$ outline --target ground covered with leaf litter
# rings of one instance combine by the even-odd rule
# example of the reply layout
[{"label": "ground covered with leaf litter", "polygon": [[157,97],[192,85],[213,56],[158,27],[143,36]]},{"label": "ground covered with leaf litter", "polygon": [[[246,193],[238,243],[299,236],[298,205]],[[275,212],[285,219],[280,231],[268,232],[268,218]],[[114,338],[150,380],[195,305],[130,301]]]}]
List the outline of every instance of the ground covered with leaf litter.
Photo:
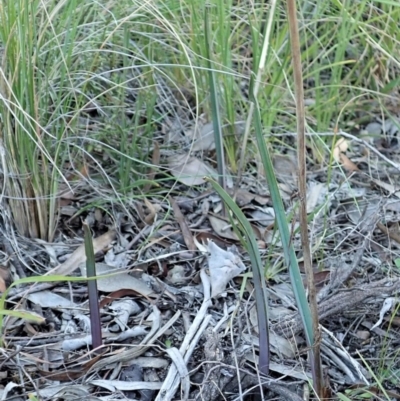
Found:
[{"label": "ground covered with leaf litter", "polygon": [[[123,204],[94,206],[83,182],[77,183],[74,195],[66,192],[60,206],[59,234],[55,243],[35,242],[18,237],[4,238],[2,291],[12,281],[25,276],[62,275],[73,277],[86,276],[82,223],[85,218],[93,230],[98,274],[109,274],[98,282],[104,347],[91,351],[90,321],[86,283],[81,281],[34,282],[12,288],[7,298],[6,309],[32,312],[43,319],[41,324],[9,315],[4,320],[0,361],[1,400],[89,400],[259,400],[262,392],[266,399],[297,400],[308,399],[311,374],[301,322],[290,285],[268,190],[260,166],[255,162],[245,175],[238,190],[234,190],[235,179],[227,180],[231,193],[251,223],[257,238],[268,282],[271,358],[269,378],[260,376],[257,367],[258,349],[258,329],[253,287],[247,254],[228,219],[224,218],[220,199],[203,180],[204,175],[215,175],[212,127],[207,121],[200,128],[174,132],[173,123],[162,126],[163,143],[152,152],[169,178],[152,196],[150,185],[147,196],[132,198]],[[307,173],[309,226],[318,295],[324,376],[333,398],[346,399],[376,398],[399,399],[400,367],[397,355],[400,321],[397,315],[397,294],[400,289],[400,229],[399,150],[396,125],[376,120],[352,134],[337,133],[331,167],[323,168],[311,162]],[[287,151],[273,159],[300,264],[302,259],[297,218],[295,155]],[[174,149],[192,149],[186,153],[161,150],[165,143],[179,145]],[[294,142],[294,135],[286,134],[281,140],[289,145]]]}]

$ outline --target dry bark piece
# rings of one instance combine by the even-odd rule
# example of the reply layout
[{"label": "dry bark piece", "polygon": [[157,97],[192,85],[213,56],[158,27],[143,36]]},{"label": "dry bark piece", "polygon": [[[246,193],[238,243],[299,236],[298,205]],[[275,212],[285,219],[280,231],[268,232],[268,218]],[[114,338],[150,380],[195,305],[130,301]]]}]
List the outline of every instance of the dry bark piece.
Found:
[{"label": "dry bark piece", "polygon": [[[327,318],[343,311],[348,310],[362,302],[368,298],[375,297],[390,296],[400,290],[400,279],[393,280],[390,278],[384,278],[384,279],[365,285],[361,285],[355,288],[345,291],[341,291],[337,294],[323,301],[318,307],[318,313],[321,321]],[[272,326],[278,335],[281,335],[291,337],[299,332],[302,328],[302,323],[301,318],[298,313],[294,318],[289,318]]]},{"label": "dry bark piece", "polygon": [[215,369],[216,364],[224,362],[224,354],[220,336],[210,327],[205,332],[206,341],[204,345],[204,359],[205,361],[204,372],[206,380],[204,381],[198,398],[205,401],[212,401],[218,398],[218,397],[224,389],[223,386],[223,375],[221,378],[221,369]]}]

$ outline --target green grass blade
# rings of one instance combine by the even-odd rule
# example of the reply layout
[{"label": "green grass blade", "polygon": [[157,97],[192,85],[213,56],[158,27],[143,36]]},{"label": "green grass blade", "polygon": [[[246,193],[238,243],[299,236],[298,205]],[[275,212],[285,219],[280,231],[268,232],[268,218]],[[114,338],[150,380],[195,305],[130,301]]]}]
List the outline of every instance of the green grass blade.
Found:
[{"label": "green grass blade", "polygon": [[283,204],[274,172],[272,161],[264,140],[259,107],[257,101],[253,95],[251,100],[255,103],[254,120],[257,143],[267,180],[270,192],[278,226],[281,236],[284,254],[286,262],[289,268],[289,272],[294,294],[303,323],[308,344],[310,346],[314,343],[314,339],[311,314],[305,291],[299,269],[298,263],[294,249],[291,243],[290,234]]},{"label": "green grass blade", "polygon": [[[97,280],[91,280],[87,282],[88,287],[89,305],[91,325],[92,343],[92,347],[95,349],[102,345],[102,340],[100,316],[98,300]],[[86,222],[83,223],[86,259],[87,277],[90,278],[96,277],[95,254],[94,256],[93,242],[91,233],[90,228]]]},{"label": "green grass blade", "polygon": [[[72,282],[91,281],[96,280],[99,278],[105,278],[114,276],[120,274],[120,272],[113,273],[105,274],[98,277],[70,277],[62,275],[56,275],[40,276],[28,277],[17,280],[12,283],[3,293],[0,298],[0,311],[6,312],[0,315],[6,315],[8,311],[5,309],[6,300],[12,288],[22,284],[37,283],[63,282]],[[3,334],[2,330],[4,321],[0,317],[0,335],[4,335]],[[0,336],[0,344],[2,346],[3,341]]]},{"label": "green grass blade", "polygon": [[268,297],[265,283],[264,270],[255,236],[251,226],[246,217],[234,201],[218,183],[208,178],[207,180],[211,183],[213,187],[222,199],[228,209],[232,212],[238,223],[237,227],[245,239],[245,244],[250,257],[254,282],[258,321],[260,350],[259,361],[260,370],[267,375],[269,371],[269,339],[268,316]]},{"label": "green grass blade", "polygon": [[206,45],[207,65],[209,73],[209,78],[210,96],[212,116],[214,137],[217,159],[218,176],[219,183],[222,188],[226,189],[225,180],[226,180],[225,165],[224,150],[223,137],[221,127],[222,127],[218,103],[218,98],[216,81],[211,59],[211,47],[210,36],[211,30],[209,20],[209,11],[207,6],[205,9],[205,39]]},{"label": "green grass blade", "polygon": [[26,311],[3,310],[0,310],[0,316],[9,316],[26,320],[32,321],[36,323],[43,323],[45,320],[45,318],[30,313]]}]

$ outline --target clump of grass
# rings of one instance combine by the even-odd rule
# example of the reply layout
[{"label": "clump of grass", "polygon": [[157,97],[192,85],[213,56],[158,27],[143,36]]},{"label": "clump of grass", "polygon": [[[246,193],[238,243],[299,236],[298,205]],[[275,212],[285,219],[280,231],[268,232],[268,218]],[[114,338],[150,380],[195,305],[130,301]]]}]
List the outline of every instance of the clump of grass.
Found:
[{"label": "clump of grass", "polygon": [[[51,79],[43,64],[44,60],[40,53],[48,43],[49,37],[37,27],[36,20],[44,17],[40,2],[19,0],[2,5],[0,13],[1,23],[0,36],[3,49],[2,68],[0,79],[1,95],[0,110],[2,117],[2,138],[5,156],[3,162],[5,194],[8,198],[13,219],[18,230],[22,235],[47,239],[52,238],[54,230],[56,216],[55,211],[56,205],[55,198],[49,197],[50,193],[56,191],[57,183],[56,176],[60,174],[61,158],[59,144],[66,126],[65,118],[58,119],[58,130],[52,130],[49,124],[55,106],[50,101],[57,103],[64,94],[55,91]],[[69,63],[68,56],[69,46],[67,42],[63,53],[63,63]],[[76,26],[73,19],[75,14],[71,13],[71,20],[65,22],[73,30]],[[67,86],[66,75],[61,74],[59,82],[60,86]],[[74,97],[69,95],[66,102],[71,103]],[[55,54],[44,58],[56,57],[61,55]],[[71,2],[72,7],[77,6],[76,2]]]},{"label": "clump of grass", "polygon": [[77,55],[81,52],[82,41],[88,9],[76,1],[45,2],[37,1],[17,0],[3,5],[0,12],[0,39],[3,50],[2,71],[0,78],[1,98],[0,104],[2,139],[5,157],[3,158],[4,190],[15,226],[21,235],[31,237],[52,240],[56,228],[58,200],[57,195],[59,183],[63,180],[69,186],[63,174],[69,164],[79,171],[84,162],[81,151],[76,143],[68,143],[68,137],[74,134],[77,127],[77,118],[86,99],[84,95],[78,90],[82,72],[82,58]]},{"label": "clump of grass", "polygon": [[[302,59],[306,106],[306,121],[309,129],[317,134],[307,140],[314,161],[318,163],[327,161],[330,141],[329,137],[318,137],[318,132],[332,131],[335,126],[348,130],[369,122],[378,114],[393,114],[391,103],[395,104],[396,89],[400,65],[398,20],[400,16],[400,8],[392,2],[380,2],[378,8],[374,2],[357,1],[353,2],[307,2],[299,12]],[[242,142],[242,138],[230,128],[232,121],[244,120],[249,106],[248,89],[251,73],[258,64],[265,30],[261,21],[269,22],[265,17],[269,11],[263,2],[256,2],[249,8],[246,4],[220,0],[213,2],[210,11],[210,26],[213,33],[213,59],[215,72],[221,91],[221,118],[225,126],[224,137],[228,166],[234,173],[237,169],[237,153],[246,146],[249,150],[247,159],[251,158],[254,152],[253,141]],[[259,102],[263,127],[274,133],[295,132],[296,125],[293,86],[291,82],[292,71],[288,25],[284,5],[280,3],[272,21],[268,53],[260,80],[260,91]],[[181,2],[179,8],[170,9],[176,30],[189,50],[194,66],[205,65],[202,61],[207,54],[203,44],[203,23],[199,16],[203,15],[204,6],[198,2]],[[196,70],[195,74],[201,110],[209,116],[207,78],[204,71]],[[289,146],[271,134],[269,140],[281,148]],[[186,75],[183,85],[190,88]],[[179,64],[185,64],[185,59],[179,58]]]},{"label": "clump of grass", "polygon": [[24,236],[52,240],[57,226],[60,182],[65,187],[74,186],[67,178],[73,176],[83,180],[89,178],[82,173],[90,164],[100,175],[94,177],[113,190],[112,198],[121,201],[121,195],[131,194],[132,182],[144,177],[149,165],[143,164],[151,152],[151,138],[154,128],[155,106],[157,95],[155,84],[148,86],[154,75],[150,64],[143,54],[135,54],[132,47],[132,29],[137,19],[146,25],[151,12],[145,22],[131,10],[127,1],[124,7],[108,10],[97,2],[59,1],[17,0],[3,4],[0,10],[0,43],[2,51],[2,68],[0,74],[0,96],[2,168],[4,175],[3,193],[8,202],[11,218],[19,233]]}]

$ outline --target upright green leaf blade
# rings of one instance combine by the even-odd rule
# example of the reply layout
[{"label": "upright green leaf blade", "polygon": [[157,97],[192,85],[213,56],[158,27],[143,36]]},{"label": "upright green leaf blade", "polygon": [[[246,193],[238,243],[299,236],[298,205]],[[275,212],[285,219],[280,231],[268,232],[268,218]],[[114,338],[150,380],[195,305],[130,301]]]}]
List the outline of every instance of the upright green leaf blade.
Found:
[{"label": "upright green leaf blade", "polygon": [[222,127],[219,109],[218,101],[217,86],[211,58],[211,45],[210,36],[211,30],[209,22],[209,10],[207,6],[205,9],[205,36],[207,60],[207,64],[209,75],[210,96],[212,116],[213,128],[217,159],[218,179],[220,185],[225,191],[225,182],[226,178],[223,137],[221,127]]},{"label": "upright green leaf blade", "polygon": [[[99,307],[98,302],[97,280],[89,280],[88,283],[89,307],[90,311],[91,331],[92,337],[92,348],[99,348],[102,344],[102,340],[101,327]],[[90,228],[86,222],[83,223],[84,233],[85,251],[87,260],[86,261],[87,277],[91,278],[96,276],[95,258],[94,253],[92,236],[91,233]]]},{"label": "upright green leaf blade", "polygon": [[298,263],[294,249],[290,239],[290,234],[282,200],[275,175],[271,158],[264,140],[260,113],[257,100],[251,95],[251,101],[255,102],[254,120],[257,143],[267,180],[270,192],[278,226],[281,236],[286,263],[289,268],[289,273],[295,297],[303,323],[308,344],[311,346],[314,342],[311,314],[305,291],[299,269]]},{"label": "upright green leaf blade", "polygon": [[232,212],[238,223],[237,227],[244,237],[247,248],[251,261],[255,291],[256,302],[259,332],[259,340],[260,346],[259,365],[260,369],[264,374],[268,375],[269,371],[269,339],[268,316],[268,298],[264,275],[264,270],[254,233],[246,217],[234,201],[219,184],[211,179],[207,179],[222,199],[228,210]]}]

